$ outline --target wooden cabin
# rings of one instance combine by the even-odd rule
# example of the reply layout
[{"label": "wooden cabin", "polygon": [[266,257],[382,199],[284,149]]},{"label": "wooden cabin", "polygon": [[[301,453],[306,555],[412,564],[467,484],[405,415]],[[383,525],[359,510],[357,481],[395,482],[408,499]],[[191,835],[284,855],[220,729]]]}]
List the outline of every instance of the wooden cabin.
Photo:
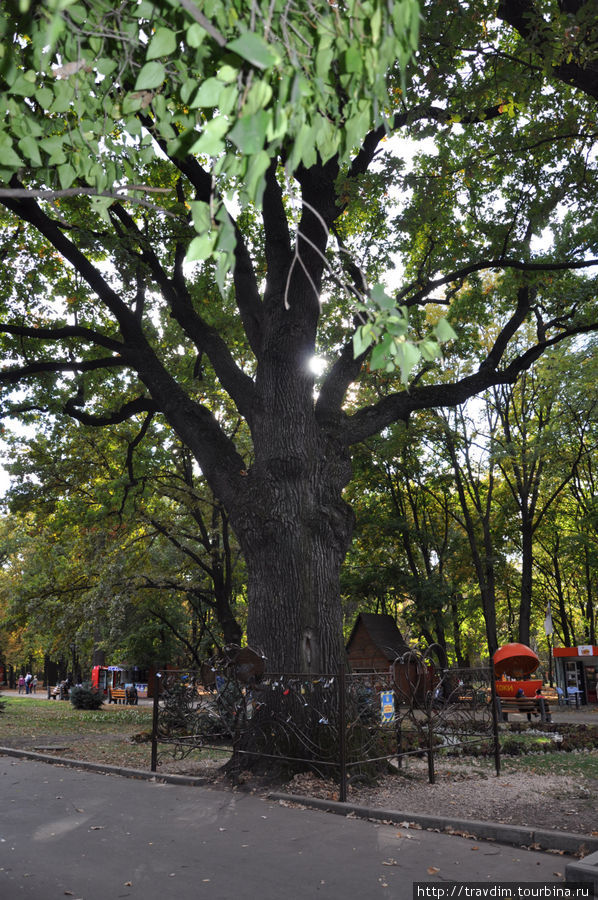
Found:
[{"label": "wooden cabin", "polygon": [[387,614],[359,613],[346,647],[348,662],[354,674],[389,674],[394,685],[395,694],[399,703],[412,702],[413,699],[421,701],[434,685],[434,668],[425,661],[407,645],[393,617]]},{"label": "wooden cabin", "polygon": [[346,647],[348,660],[353,673],[367,673],[374,672],[387,673],[391,664],[399,657],[410,651],[393,617],[387,614],[359,613]]}]

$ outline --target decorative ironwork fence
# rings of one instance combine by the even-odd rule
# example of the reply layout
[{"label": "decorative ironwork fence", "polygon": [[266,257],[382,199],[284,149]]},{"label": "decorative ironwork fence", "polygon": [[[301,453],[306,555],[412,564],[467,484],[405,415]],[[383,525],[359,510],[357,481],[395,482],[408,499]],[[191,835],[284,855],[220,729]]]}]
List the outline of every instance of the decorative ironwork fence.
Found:
[{"label": "decorative ironwork fence", "polygon": [[181,760],[197,749],[224,752],[234,781],[242,768],[262,759],[266,765],[283,764],[308,767],[326,776],[339,778],[339,798],[346,801],[348,781],[392,764],[401,768],[408,754],[427,755],[429,781],[435,781],[435,757],[440,750],[456,752],[461,748],[482,742],[493,751],[497,775],[501,771],[493,672],[489,669],[436,669],[429,654],[410,653],[396,659],[387,672],[348,674],[343,670],[335,674],[316,676],[264,673],[252,667],[231,664],[203,666],[201,670],[170,670],[157,673],[154,689],[151,769],[156,772],[158,764],[167,754]]}]

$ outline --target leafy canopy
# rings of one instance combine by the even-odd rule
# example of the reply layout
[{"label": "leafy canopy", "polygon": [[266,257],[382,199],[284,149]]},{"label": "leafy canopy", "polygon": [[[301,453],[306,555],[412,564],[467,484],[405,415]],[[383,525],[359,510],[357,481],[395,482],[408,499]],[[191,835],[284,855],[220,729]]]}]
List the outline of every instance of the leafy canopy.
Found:
[{"label": "leafy canopy", "polygon": [[[169,157],[181,158],[190,153],[215,161],[214,175],[227,175],[241,207],[260,200],[270,160],[282,155],[288,174],[336,156],[345,161],[368,130],[383,123],[388,113],[388,81],[399,64],[402,70],[417,43],[419,11],[417,0],[347,0],[341,4],[306,4],[280,0],[247,3],[242,0],[208,0],[199,7],[189,0],[131,0],[116,7],[110,0],[50,0],[34,5],[22,0],[17,11],[10,13],[10,3],[1,16],[0,178],[7,183],[26,166],[48,189],[67,190],[83,181],[98,194],[136,184],[138,171],[155,157],[156,147],[143,125],[144,111],[151,111]],[[207,258],[215,248],[229,253],[230,224],[217,208],[201,202],[193,212],[198,236],[189,253],[193,259]],[[99,203],[107,209],[109,197]]]}]

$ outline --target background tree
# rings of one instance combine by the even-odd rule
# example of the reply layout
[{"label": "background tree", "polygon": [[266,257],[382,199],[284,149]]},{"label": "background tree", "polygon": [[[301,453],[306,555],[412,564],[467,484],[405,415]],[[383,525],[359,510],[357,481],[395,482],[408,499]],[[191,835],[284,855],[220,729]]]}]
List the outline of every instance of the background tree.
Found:
[{"label": "background tree", "polygon": [[222,643],[240,642],[242,630],[234,615],[239,588],[238,551],[229,535],[226,518],[193,468],[184,449],[161,433],[161,446],[154,440],[151,458],[135,457],[135,463],[143,466],[143,476],[137,479],[129,453],[133,437],[128,426],[90,434],[91,429],[67,423],[67,427],[48,429],[36,438],[11,440],[13,488],[8,497],[14,522],[25,521],[32,554],[17,543],[6,562],[19,576],[7,601],[14,620],[28,622],[28,627],[54,639],[46,651],[57,659],[61,647],[75,641],[80,648],[94,646],[143,664],[179,659],[196,664]]}]

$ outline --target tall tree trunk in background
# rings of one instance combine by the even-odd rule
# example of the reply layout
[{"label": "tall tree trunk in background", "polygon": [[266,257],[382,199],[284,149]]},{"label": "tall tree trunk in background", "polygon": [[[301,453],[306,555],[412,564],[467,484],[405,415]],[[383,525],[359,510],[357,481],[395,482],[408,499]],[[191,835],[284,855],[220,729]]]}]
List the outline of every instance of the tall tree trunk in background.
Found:
[{"label": "tall tree trunk in background", "polygon": [[528,514],[528,508],[522,497],[521,514],[521,585],[519,611],[518,641],[529,646],[530,638],[530,626],[532,602],[533,580],[533,526]]},{"label": "tall tree trunk in background", "polygon": [[588,623],[588,643],[596,645],[596,630],[595,623],[594,600],[592,576],[592,572],[590,564],[588,549],[586,545],[584,557],[584,567],[586,587],[586,619]]}]

